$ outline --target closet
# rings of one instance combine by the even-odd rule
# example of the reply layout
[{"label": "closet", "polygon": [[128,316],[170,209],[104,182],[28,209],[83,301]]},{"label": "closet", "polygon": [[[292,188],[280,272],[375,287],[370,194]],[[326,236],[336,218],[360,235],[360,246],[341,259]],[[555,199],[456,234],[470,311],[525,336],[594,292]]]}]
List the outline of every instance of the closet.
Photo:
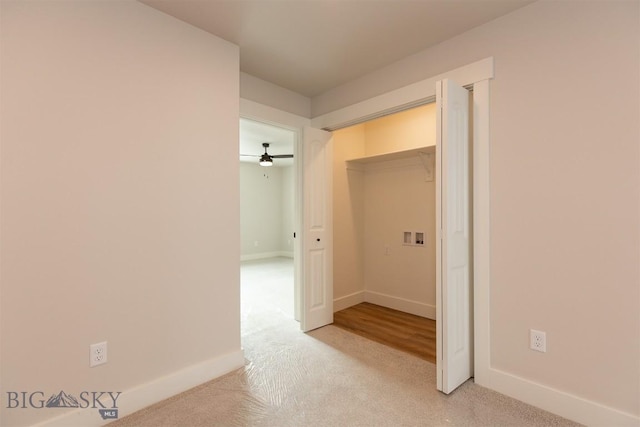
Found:
[{"label": "closet", "polygon": [[334,312],[363,302],[367,302],[432,319],[436,317],[436,207],[435,164],[436,114],[435,104],[428,104],[333,132],[334,144],[333,208],[334,232]]}]

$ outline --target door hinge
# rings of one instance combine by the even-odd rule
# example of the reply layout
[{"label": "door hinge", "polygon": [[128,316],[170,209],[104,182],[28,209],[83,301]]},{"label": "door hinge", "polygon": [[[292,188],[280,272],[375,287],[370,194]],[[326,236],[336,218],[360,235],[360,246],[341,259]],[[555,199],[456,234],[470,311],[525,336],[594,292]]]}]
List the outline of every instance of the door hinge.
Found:
[{"label": "door hinge", "polygon": [[293,238],[296,238],[296,232],[293,233]]}]

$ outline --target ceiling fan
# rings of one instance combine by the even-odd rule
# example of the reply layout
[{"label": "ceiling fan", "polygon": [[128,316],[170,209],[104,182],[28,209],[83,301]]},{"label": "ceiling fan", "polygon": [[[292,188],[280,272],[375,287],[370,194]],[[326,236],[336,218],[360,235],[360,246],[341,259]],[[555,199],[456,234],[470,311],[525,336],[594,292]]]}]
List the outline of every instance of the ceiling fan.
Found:
[{"label": "ceiling fan", "polygon": [[257,155],[241,154],[241,156],[250,157],[259,157],[259,165],[267,167],[273,165],[273,159],[280,158],[293,158],[294,156],[293,154],[289,154],[273,155],[268,154],[267,150],[270,145],[269,143],[261,143],[265,151],[263,155]]}]

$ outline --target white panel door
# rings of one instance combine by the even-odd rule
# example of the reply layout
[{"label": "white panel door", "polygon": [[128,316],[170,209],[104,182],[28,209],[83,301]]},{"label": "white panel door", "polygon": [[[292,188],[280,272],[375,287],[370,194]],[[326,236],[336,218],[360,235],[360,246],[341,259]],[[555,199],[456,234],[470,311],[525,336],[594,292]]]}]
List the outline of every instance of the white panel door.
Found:
[{"label": "white panel door", "polygon": [[333,162],[331,133],[306,126],[303,132],[303,223],[303,284],[302,289],[303,307],[301,319],[301,330],[307,331],[333,323],[333,265],[332,242],[333,238],[332,219],[332,184]]},{"label": "white panel door", "polygon": [[439,182],[436,186],[437,190],[437,228],[440,232],[440,240],[437,246],[437,311],[437,389],[448,394],[472,376],[472,319],[470,313],[472,296],[470,266],[470,193],[469,156],[469,91],[449,80],[437,81],[436,97],[437,107],[437,134],[436,157]]}]

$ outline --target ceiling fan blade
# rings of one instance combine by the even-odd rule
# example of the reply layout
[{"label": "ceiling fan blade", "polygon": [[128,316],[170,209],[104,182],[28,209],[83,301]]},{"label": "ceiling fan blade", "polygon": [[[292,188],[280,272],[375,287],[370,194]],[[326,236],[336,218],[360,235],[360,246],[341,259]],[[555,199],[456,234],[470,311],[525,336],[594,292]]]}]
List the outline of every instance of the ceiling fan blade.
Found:
[{"label": "ceiling fan blade", "polygon": [[285,154],[281,155],[269,155],[273,158],[292,158],[295,156],[292,154]]},{"label": "ceiling fan blade", "polygon": [[262,156],[258,155],[244,154],[240,154],[240,156],[249,157],[258,157],[258,158]]}]

